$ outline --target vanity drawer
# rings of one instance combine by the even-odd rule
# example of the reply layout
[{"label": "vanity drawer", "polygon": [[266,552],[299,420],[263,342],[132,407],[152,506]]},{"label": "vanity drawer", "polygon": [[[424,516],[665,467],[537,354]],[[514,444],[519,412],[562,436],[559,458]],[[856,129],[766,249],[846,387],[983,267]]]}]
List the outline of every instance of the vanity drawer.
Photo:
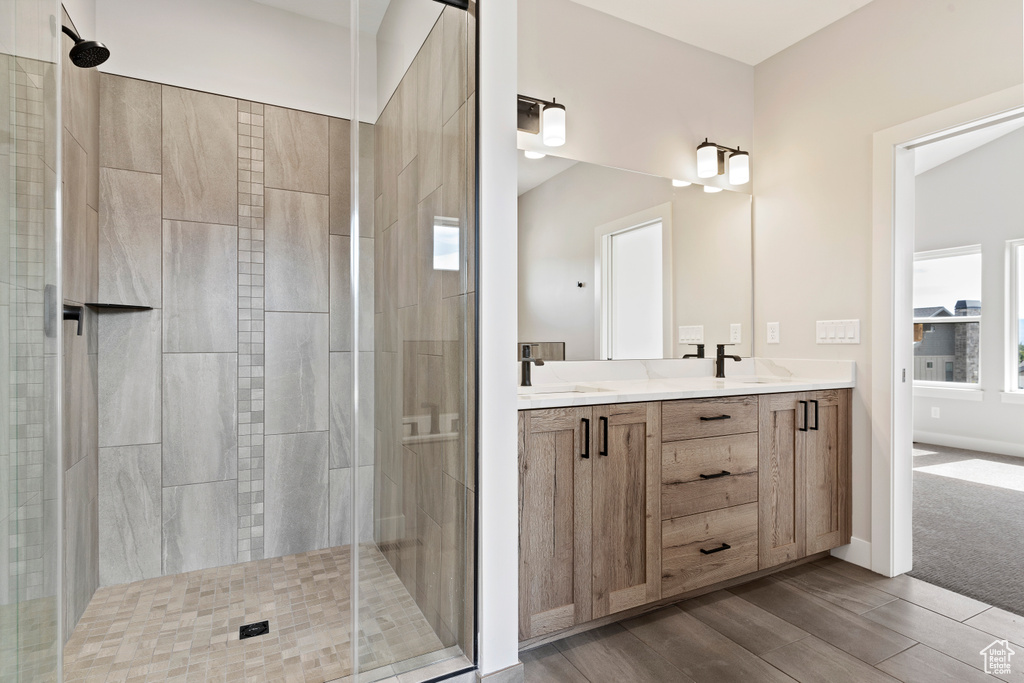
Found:
[{"label": "vanity drawer", "polygon": [[701,399],[663,402],[662,437],[664,442],[755,432],[758,428],[758,396],[745,396],[714,399]]},{"label": "vanity drawer", "polygon": [[756,433],[665,443],[662,447],[662,519],[675,518],[756,501],[758,494],[758,437]]},{"label": "vanity drawer", "polygon": [[756,571],[758,567],[758,504],[752,503],[664,521],[662,525],[662,597],[668,597]]}]

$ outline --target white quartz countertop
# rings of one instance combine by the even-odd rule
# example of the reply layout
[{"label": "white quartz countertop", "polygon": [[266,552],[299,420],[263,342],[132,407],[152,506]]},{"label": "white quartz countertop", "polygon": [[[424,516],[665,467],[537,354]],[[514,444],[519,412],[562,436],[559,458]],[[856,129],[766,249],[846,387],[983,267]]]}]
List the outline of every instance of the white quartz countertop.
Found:
[{"label": "white quartz countertop", "polygon": [[739,362],[727,361],[725,380],[714,378],[713,360],[670,360],[640,361],[560,361],[533,368],[533,387],[519,387],[518,409],[522,410],[622,403],[809,391],[854,387],[856,370],[854,361],[841,361],[745,359]]}]

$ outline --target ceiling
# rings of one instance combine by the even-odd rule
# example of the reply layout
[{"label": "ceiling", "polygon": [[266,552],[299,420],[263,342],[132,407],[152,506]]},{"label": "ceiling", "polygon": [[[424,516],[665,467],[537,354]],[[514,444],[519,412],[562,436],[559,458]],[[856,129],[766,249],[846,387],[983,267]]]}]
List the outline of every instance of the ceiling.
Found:
[{"label": "ceiling", "polygon": [[518,196],[520,196],[573,166],[577,161],[549,155],[539,160],[526,159],[522,152],[519,152],[518,177]]},{"label": "ceiling", "polygon": [[577,3],[681,41],[753,66],[860,8],[868,4],[869,0],[572,0]]},{"label": "ceiling", "polygon": [[924,145],[915,149],[915,175],[919,175],[964,154],[1017,130],[1024,127],[1024,116],[1002,123],[993,125],[932,143]]},{"label": "ceiling", "polygon": [[[255,2],[287,11],[317,20],[342,26],[349,26],[350,3],[336,0],[252,0]],[[360,30],[365,33],[376,34],[391,0],[360,0]]]}]

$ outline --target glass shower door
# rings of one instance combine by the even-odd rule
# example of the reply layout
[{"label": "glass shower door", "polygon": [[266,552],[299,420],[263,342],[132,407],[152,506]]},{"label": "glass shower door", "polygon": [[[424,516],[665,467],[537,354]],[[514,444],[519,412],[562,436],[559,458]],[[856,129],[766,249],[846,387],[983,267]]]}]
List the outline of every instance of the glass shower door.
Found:
[{"label": "glass shower door", "polygon": [[59,516],[61,437],[59,413],[61,326],[58,313],[60,297],[59,152],[58,66],[56,61],[60,4],[49,0],[6,0],[0,4],[0,681],[53,681],[59,679],[61,533]]}]

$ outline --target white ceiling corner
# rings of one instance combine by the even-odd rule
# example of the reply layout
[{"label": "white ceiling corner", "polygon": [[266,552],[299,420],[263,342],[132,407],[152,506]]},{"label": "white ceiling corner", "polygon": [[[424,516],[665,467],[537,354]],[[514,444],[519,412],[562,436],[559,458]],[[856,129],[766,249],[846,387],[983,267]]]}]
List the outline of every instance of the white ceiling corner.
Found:
[{"label": "white ceiling corner", "polygon": [[675,39],[753,66],[868,4],[870,0],[574,0],[572,1]]},{"label": "white ceiling corner", "polygon": [[[257,3],[287,11],[320,21],[346,27],[350,25],[350,3],[357,0],[350,0],[344,3],[337,0],[252,0]],[[358,0],[360,4],[360,29],[362,33],[376,34],[391,0]]]}]

